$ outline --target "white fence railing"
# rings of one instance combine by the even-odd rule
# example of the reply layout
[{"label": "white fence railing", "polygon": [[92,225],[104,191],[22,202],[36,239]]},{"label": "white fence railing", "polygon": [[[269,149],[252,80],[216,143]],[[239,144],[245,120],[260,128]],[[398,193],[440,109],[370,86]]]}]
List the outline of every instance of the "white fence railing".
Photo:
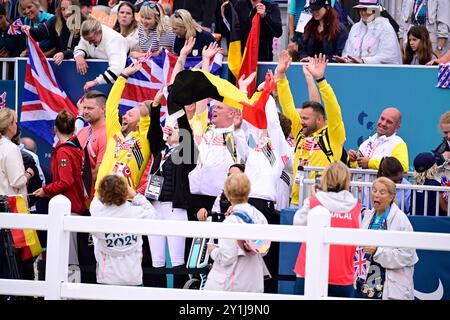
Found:
[{"label": "white fence railing", "polygon": [[[404,212],[406,201],[406,192],[411,191],[411,201],[410,205],[411,211],[410,215],[415,215],[418,213],[427,216],[439,216],[440,204],[439,197],[445,192],[450,193],[450,187],[407,184],[396,184],[396,190],[400,190],[401,194],[401,200],[398,205]],[[372,189],[372,184],[371,180],[365,181],[358,181],[352,180],[350,183],[350,190],[360,202],[361,202],[370,209],[372,207],[370,194]],[[315,179],[309,179],[305,178],[300,180],[299,204],[302,204],[305,199],[311,195],[311,187],[316,183]],[[424,202],[424,212],[417,211],[417,193],[419,192],[423,193],[424,197],[423,204]],[[429,201],[435,201],[435,212],[428,212],[428,205]],[[450,201],[447,204],[447,216],[450,216]],[[435,192],[433,200],[429,195],[429,192]],[[363,178],[367,180],[371,178]]]},{"label": "white fence railing", "polygon": [[[330,228],[330,213],[323,207],[315,207],[308,217],[308,227],[293,226],[230,224],[129,219],[81,217],[70,216],[70,201],[60,194],[50,201],[48,216],[5,213],[0,213],[0,228],[48,230],[46,274],[46,281],[38,281],[0,279],[0,294],[28,296],[42,296],[46,299],[135,299],[174,300],[197,299],[202,300],[229,299],[233,300],[278,299],[327,299],[329,254],[329,244],[379,246],[413,248],[428,250],[450,251],[450,235],[419,232],[377,231],[356,229]],[[194,236],[237,239],[265,239],[281,242],[307,242],[307,252],[314,253],[306,255],[305,296],[277,294],[268,294],[225,292],[210,292],[212,291],[116,286],[108,286],[92,284],[68,283],[69,232],[120,232],[145,235]]]}]

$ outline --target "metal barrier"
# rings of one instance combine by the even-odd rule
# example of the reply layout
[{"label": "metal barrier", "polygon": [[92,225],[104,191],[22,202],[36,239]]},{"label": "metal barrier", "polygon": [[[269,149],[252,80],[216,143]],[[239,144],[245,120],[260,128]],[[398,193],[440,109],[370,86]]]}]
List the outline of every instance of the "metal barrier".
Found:
[{"label": "metal barrier", "polygon": [[17,58],[1,58],[0,61],[0,72],[1,76],[0,80],[15,80],[19,77],[17,77],[18,70],[17,66],[18,62]]},{"label": "metal barrier", "polygon": [[[424,204],[425,212],[421,213],[426,216],[431,215],[439,216],[439,198],[442,192],[450,192],[450,187],[417,185],[397,184],[395,189],[402,190],[402,200],[399,206],[404,212],[405,206],[405,192],[410,189],[412,193],[411,197],[412,201],[411,208],[411,215],[416,215],[416,202],[417,192],[424,192]],[[372,182],[354,181],[350,181],[350,190],[359,201],[368,208],[371,209],[372,207],[370,193],[371,195]],[[315,183],[315,179],[303,179],[300,184],[300,189],[302,194],[311,194],[308,192]],[[436,209],[434,213],[428,213],[428,199],[429,201],[428,192],[436,192],[435,200],[436,202]],[[450,201],[447,205],[447,216],[450,216]],[[307,197],[301,199],[303,200]]]},{"label": "metal barrier", "polygon": [[[450,251],[450,235],[419,232],[379,231],[356,229],[330,228],[330,214],[328,210],[320,206],[313,209],[308,217],[308,226],[257,225],[243,224],[229,224],[194,222],[166,221],[134,219],[80,217],[70,216],[71,201],[59,194],[50,201],[48,216],[4,213],[0,213],[0,228],[10,228],[48,230],[46,277],[45,281],[14,280],[0,279],[0,294],[34,296],[43,296],[47,299],[137,299],[174,300],[195,299],[204,300],[219,299],[223,300],[232,299],[327,299],[328,281],[329,250],[330,244],[376,246],[411,248],[429,250]],[[69,232],[121,232],[146,235],[147,234],[191,237],[195,236],[236,239],[265,239],[282,242],[307,242],[307,252],[315,252],[306,256],[305,296],[274,294],[206,291],[200,290],[171,289],[122,286],[110,286],[90,284],[68,283]]]}]

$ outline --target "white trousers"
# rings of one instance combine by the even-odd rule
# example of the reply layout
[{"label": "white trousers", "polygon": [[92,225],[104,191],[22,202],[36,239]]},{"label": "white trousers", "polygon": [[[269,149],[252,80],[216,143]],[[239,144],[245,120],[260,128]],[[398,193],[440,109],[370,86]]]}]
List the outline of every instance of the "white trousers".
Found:
[{"label": "white trousers", "polygon": [[[152,267],[162,267],[166,266],[166,242],[168,245],[171,263],[173,267],[182,265],[186,262],[184,261],[185,247],[185,237],[176,237],[156,236],[150,235],[148,236],[152,260]],[[172,202],[165,202],[153,201],[153,205],[157,213],[157,219],[162,220],[167,220],[188,221],[187,211],[185,209],[173,208]]]}]

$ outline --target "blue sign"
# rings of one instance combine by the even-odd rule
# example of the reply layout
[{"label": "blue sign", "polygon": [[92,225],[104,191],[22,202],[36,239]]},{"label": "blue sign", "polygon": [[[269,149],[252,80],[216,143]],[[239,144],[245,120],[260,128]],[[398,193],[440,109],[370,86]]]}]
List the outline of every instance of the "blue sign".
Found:
[{"label": "blue sign", "polygon": [[[423,250],[416,250],[420,261],[415,265],[414,276],[414,280],[415,294],[416,298],[423,300],[450,300],[450,252]],[[450,217],[438,217],[408,216],[409,219],[415,231],[425,232],[446,233],[450,233]],[[295,276],[293,271],[300,247],[300,243],[280,243],[279,270],[279,275],[288,275]],[[281,224],[286,225],[292,225],[295,212],[292,208],[281,211]],[[293,294],[294,281],[279,281],[279,293],[289,294]]]}]

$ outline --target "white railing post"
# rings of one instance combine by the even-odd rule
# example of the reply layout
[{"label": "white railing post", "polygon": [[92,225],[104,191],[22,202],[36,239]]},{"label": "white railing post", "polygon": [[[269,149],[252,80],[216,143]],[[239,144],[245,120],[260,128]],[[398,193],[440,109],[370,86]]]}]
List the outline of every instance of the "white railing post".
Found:
[{"label": "white railing post", "polygon": [[329,254],[329,244],[324,243],[324,234],[325,228],[330,227],[331,220],[330,213],[324,206],[317,206],[309,211],[307,221],[307,241],[305,273],[305,297],[309,299],[319,299],[328,295]]},{"label": "white railing post", "polygon": [[68,273],[69,249],[69,241],[70,233],[64,231],[64,216],[70,215],[71,211],[71,203],[68,198],[62,195],[57,195],[49,202],[49,223],[47,239],[46,281],[46,287],[45,300],[57,300],[61,299],[61,283],[67,281]]}]

